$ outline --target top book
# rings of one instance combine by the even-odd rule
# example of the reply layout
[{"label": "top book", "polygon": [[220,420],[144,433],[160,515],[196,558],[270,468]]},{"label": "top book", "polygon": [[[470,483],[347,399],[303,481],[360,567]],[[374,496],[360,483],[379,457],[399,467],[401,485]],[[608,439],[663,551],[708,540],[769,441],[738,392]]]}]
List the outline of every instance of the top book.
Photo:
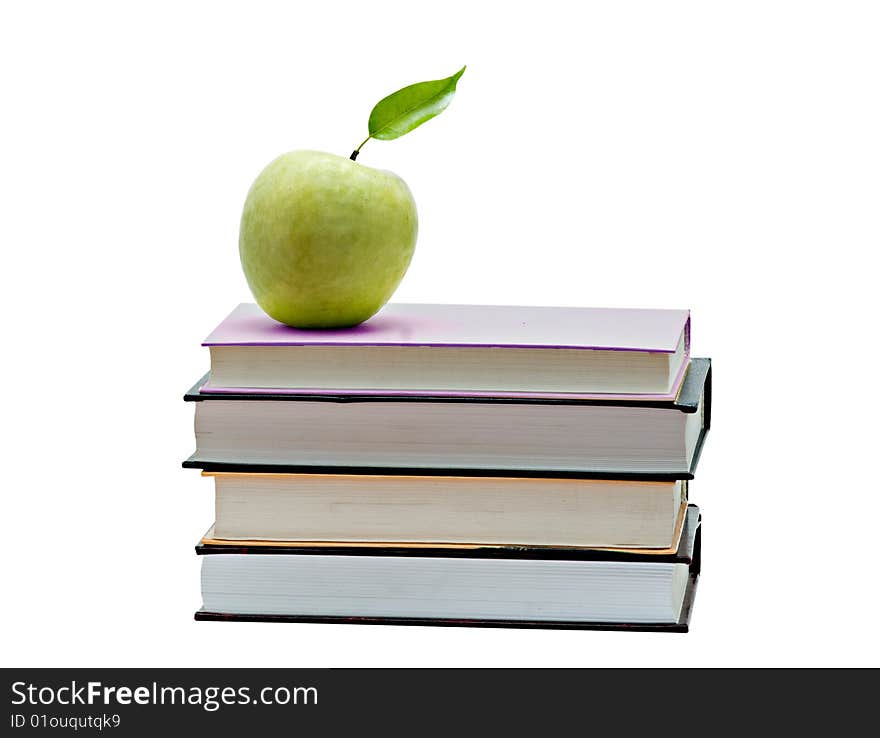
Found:
[{"label": "top book", "polygon": [[682,382],[690,354],[690,318],[687,310],[402,304],[390,304],[364,324],[349,329],[309,330],[290,328],[271,319],[254,304],[241,304],[202,342],[211,352],[211,374],[200,392],[278,392],[313,395],[444,396],[567,398],[601,397],[674,399]]}]

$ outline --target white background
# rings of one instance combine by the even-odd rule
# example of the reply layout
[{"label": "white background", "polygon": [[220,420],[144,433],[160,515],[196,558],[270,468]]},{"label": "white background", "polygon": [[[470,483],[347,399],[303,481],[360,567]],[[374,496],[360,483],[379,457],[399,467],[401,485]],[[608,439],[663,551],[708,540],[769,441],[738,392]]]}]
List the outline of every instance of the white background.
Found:
[{"label": "white background", "polygon": [[[5,3],[0,14],[0,222],[2,243],[2,483],[3,605],[0,609],[0,658],[5,666],[680,665],[877,665],[878,400],[877,297],[880,177],[880,18],[876,4],[851,2],[477,3],[419,3]],[[192,450],[192,409],[180,396],[208,367],[200,341],[236,303],[250,299],[237,254],[238,218],[248,186],[265,164],[286,149],[311,148],[347,155],[364,136],[369,109],[384,95],[408,83],[450,75],[465,62],[469,66],[449,111],[401,140],[366,144],[360,162],[394,171],[408,181],[420,209],[420,237],[414,260],[396,301],[679,307],[692,308],[695,354],[713,356],[715,372],[714,423],[692,491],[704,514],[704,568],[690,636],[580,632],[198,623],[198,561],[191,548],[212,521],[212,484],[179,464]]]}]

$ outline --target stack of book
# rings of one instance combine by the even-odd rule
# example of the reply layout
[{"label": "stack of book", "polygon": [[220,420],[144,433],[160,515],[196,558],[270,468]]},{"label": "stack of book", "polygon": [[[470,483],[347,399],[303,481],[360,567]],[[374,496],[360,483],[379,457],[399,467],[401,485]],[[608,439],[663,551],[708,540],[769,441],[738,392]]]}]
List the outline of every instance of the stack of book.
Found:
[{"label": "stack of book", "polygon": [[711,363],[690,355],[690,320],[688,311],[443,305],[390,305],[365,324],[346,330],[300,331],[274,322],[252,304],[237,307],[203,343],[210,348],[211,370],[184,397],[195,405],[196,452],[183,463],[215,481],[216,521],[196,549],[202,558],[202,604],[197,620],[310,621],[687,631],[700,564],[700,513],[688,500],[688,489],[710,424]]}]

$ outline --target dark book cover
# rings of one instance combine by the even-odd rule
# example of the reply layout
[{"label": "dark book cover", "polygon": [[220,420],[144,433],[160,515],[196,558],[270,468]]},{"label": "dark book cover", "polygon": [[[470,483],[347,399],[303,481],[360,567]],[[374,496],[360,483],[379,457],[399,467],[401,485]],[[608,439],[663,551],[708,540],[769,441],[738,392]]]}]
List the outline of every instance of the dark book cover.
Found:
[{"label": "dark book cover", "polygon": [[362,474],[413,474],[415,469],[421,475],[553,477],[571,478],[669,480],[676,479],[692,480],[711,424],[712,382],[711,360],[707,358],[692,358],[678,397],[672,400],[622,400],[616,397],[581,399],[486,397],[459,397],[376,395],[316,395],[256,393],[252,394],[202,393],[198,390],[208,378],[207,373],[184,395],[184,400],[190,402],[280,401],[285,402],[313,401],[343,403],[382,402],[408,402],[504,404],[600,405],[618,407],[643,407],[675,410],[685,413],[697,413],[702,403],[703,423],[689,469],[684,472],[595,472],[589,471],[512,469],[435,467],[334,466],[290,464],[247,464],[201,460],[194,454],[183,463],[183,467],[220,472],[236,472]]},{"label": "dark book cover", "polygon": [[686,563],[689,568],[689,578],[679,619],[677,623],[640,623],[503,620],[471,620],[436,618],[414,618],[233,614],[199,610],[194,617],[200,621],[300,622],[322,623],[439,626],[637,631],[658,632],[688,632],[701,566],[701,514],[697,505],[689,505],[685,525],[677,551],[667,555],[652,555],[629,550],[483,547],[464,549],[376,547],[369,548],[349,547],[323,547],[221,546],[200,544],[195,547],[198,555],[240,554],[257,555],[337,555],[366,556],[512,558],[524,559],[592,561],[623,561],[665,563]]}]

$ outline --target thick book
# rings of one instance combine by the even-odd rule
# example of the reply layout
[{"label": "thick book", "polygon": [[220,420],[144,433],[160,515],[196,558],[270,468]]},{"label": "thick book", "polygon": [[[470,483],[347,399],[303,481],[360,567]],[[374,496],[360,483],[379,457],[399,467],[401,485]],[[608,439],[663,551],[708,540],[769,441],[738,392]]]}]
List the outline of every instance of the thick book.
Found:
[{"label": "thick book", "polygon": [[701,518],[697,506],[689,506],[678,550],[663,557],[628,551],[507,547],[463,548],[361,547],[290,547],[199,545],[195,548],[202,557],[202,609],[195,614],[196,620],[231,620],[473,626],[688,631],[700,565]]},{"label": "thick book", "polygon": [[215,523],[210,535],[211,542],[296,545],[344,544],[485,545],[552,546],[662,550],[672,548],[683,522],[687,493],[687,481],[636,481],[556,478],[389,475],[282,474],[202,472],[215,480]]},{"label": "thick book", "polygon": [[328,395],[203,393],[199,383],[184,397],[195,404],[196,451],[183,465],[211,471],[418,474],[509,476],[561,476],[627,479],[692,479],[711,420],[711,360],[691,359],[678,397],[668,400],[567,399],[492,397],[403,397],[395,395]]},{"label": "thick book", "polygon": [[653,397],[671,399],[678,393],[690,352],[690,318],[687,310],[400,304],[389,304],[366,323],[350,329],[300,330],[277,323],[252,304],[240,304],[202,343],[210,349],[211,371],[202,393],[275,392],[311,394],[369,394],[477,396],[488,395],[572,397],[611,394],[623,398]]}]

